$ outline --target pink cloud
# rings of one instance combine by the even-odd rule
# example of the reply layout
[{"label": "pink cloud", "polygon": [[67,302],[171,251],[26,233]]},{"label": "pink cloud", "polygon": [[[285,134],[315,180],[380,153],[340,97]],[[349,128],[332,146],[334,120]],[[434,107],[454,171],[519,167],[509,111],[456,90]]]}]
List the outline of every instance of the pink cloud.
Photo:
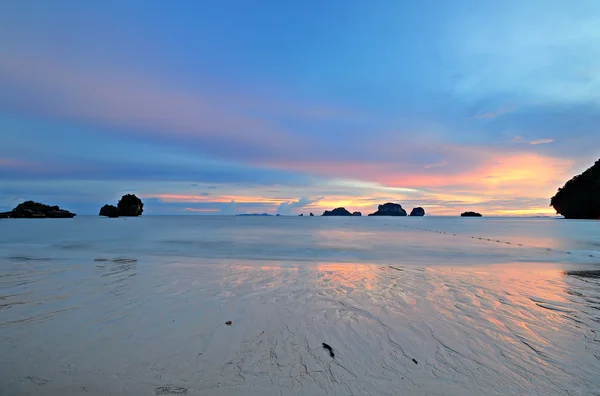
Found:
[{"label": "pink cloud", "polygon": [[0,77],[17,85],[29,93],[27,102],[20,104],[27,109],[51,116],[101,123],[105,125],[130,128],[142,133],[184,137],[206,137],[279,148],[302,144],[286,132],[259,116],[254,116],[248,106],[249,100],[241,100],[233,96],[206,94],[192,94],[161,85],[154,80],[134,75],[111,74],[99,71],[85,71],[45,59],[0,57]]}]

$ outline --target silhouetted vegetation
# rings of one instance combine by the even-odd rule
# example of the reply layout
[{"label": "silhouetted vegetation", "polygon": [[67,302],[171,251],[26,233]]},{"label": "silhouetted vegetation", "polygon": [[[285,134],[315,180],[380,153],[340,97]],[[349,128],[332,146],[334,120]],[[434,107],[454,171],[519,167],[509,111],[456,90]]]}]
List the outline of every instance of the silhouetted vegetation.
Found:
[{"label": "silhouetted vegetation", "polygon": [[99,215],[102,216],[113,218],[119,217],[119,210],[116,206],[107,204],[103,206],[100,210]]},{"label": "silhouetted vegetation", "polygon": [[143,202],[136,196],[132,194],[125,194],[118,203],[116,207],[112,205],[104,205],[101,209],[99,215],[113,218],[118,217],[129,217],[140,216],[143,212]]},{"label": "silhouetted vegetation", "polygon": [[342,207],[334,209],[332,211],[328,211],[326,210],[323,214],[323,216],[352,216],[352,212],[351,214],[349,211]]},{"label": "silhouetted vegetation", "polygon": [[9,212],[0,213],[0,218],[72,218],[77,215],[66,210],[61,209],[57,206],[51,206],[32,201],[27,201],[20,204],[11,211]]},{"label": "silhouetted vegetation", "polygon": [[407,212],[402,207],[400,204],[390,203],[386,203],[378,206],[378,210],[374,213],[368,215],[370,216],[407,216]]},{"label": "silhouetted vegetation", "polygon": [[421,207],[417,207],[413,208],[410,214],[410,216],[424,216],[425,214],[425,210]]},{"label": "silhouetted vegetation", "polygon": [[600,219],[600,159],[594,165],[579,175],[575,176],[566,183],[551,199],[550,205],[555,209],[557,213],[562,215],[568,219]]}]

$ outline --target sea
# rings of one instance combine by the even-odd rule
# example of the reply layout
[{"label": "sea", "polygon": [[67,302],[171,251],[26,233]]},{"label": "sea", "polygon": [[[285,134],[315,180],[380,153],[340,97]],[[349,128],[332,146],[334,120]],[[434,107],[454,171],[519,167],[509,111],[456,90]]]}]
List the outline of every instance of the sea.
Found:
[{"label": "sea", "polygon": [[[72,219],[0,219],[0,395],[136,394],[243,395],[285,394],[528,395],[600,395],[600,222],[552,218],[370,217],[313,217],[147,216],[112,219],[81,215]],[[321,346],[324,341],[334,349],[335,358]]]}]

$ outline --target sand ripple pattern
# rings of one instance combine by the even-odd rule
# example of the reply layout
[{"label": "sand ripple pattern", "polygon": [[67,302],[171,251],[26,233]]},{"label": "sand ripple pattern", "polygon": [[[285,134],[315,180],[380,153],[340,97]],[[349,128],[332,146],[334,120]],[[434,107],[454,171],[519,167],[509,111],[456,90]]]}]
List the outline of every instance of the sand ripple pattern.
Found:
[{"label": "sand ripple pattern", "polygon": [[[126,394],[247,395],[600,395],[600,274],[594,270],[565,272],[548,266],[487,266],[483,268],[431,268],[354,264],[289,264],[235,261],[198,264],[191,259],[141,260],[131,257],[99,257],[85,261],[28,260],[22,257],[3,259],[0,275],[0,395]],[[333,359],[321,343],[330,344],[336,354]]]}]

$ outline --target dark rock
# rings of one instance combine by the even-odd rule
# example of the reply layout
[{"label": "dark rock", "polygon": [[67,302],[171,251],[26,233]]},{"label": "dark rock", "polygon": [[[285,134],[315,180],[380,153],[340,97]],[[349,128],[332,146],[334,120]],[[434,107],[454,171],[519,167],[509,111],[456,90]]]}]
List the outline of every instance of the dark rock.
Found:
[{"label": "dark rock", "polygon": [[303,215],[304,214],[299,214],[299,217],[302,217]]},{"label": "dark rock", "polygon": [[99,215],[114,218],[122,216],[123,217],[131,217],[140,216],[143,212],[143,208],[144,206],[141,200],[136,196],[132,194],[125,194],[118,203],[116,207],[113,205],[104,205],[100,210]]},{"label": "dark rock", "polygon": [[312,213],[311,212],[309,216],[311,217],[314,217],[314,214]]},{"label": "dark rock", "polygon": [[600,220],[600,159],[594,165],[579,175],[575,176],[566,183],[551,199],[550,205],[555,209],[557,213],[562,215],[568,219],[589,219]]},{"label": "dark rock", "polygon": [[122,197],[117,206],[119,211],[119,215],[122,216],[132,217],[133,216],[140,216],[143,212],[143,204],[141,200],[136,196],[132,194],[127,194]]},{"label": "dark rock", "polygon": [[31,201],[27,201],[20,204],[11,211],[9,212],[0,213],[0,218],[72,218],[77,215],[66,210],[62,210],[57,206],[51,206]]},{"label": "dark rock", "polygon": [[352,216],[352,215],[349,211],[342,207],[334,209],[331,211],[325,211],[323,214],[323,216]]},{"label": "dark rock", "polygon": [[111,218],[115,218],[119,217],[119,210],[116,206],[112,205],[105,205],[100,209],[99,216],[103,216]]},{"label": "dark rock", "polygon": [[424,216],[425,214],[425,210],[421,207],[417,207],[413,208],[410,214],[410,216]]},{"label": "dark rock", "polygon": [[483,216],[479,213],[471,211],[469,211],[461,214],[461,217],[481,217]]},{"label": "dark rock", "polygon": [[357,211],[358,212],[354,212],[353,211],[352,216],[362,216],[362,213]]},{"label": "dark rock", "polygon": [[232,325],[232,321],[228,321],[224,323],[227,325]]},{"label": "dark rock", "polygon": [[400,204],[390,203],[386,203],[378,206],[378,211],[368,215],[371,216],[407,216],[407,212],[404,210]]}]

